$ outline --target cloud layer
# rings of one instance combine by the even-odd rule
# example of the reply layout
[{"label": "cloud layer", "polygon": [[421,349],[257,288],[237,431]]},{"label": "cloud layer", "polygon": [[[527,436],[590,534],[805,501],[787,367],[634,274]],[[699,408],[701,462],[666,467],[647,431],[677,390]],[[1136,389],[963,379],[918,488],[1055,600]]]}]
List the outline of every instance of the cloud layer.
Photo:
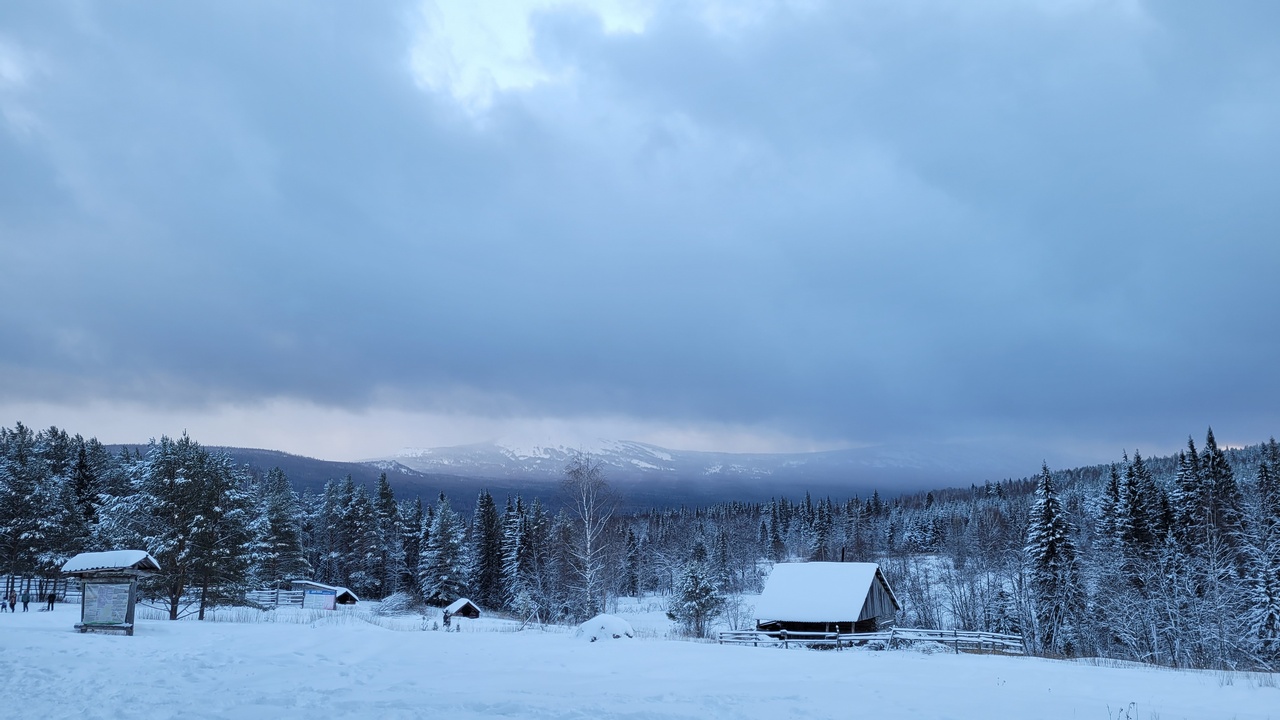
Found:
[{"label": "cloud layer", "polygon": [[0,407],[138,405],[177,415],[275,403],[360,414],[386,412],[481,418],[624,418],[649,429],[739,426],[821,445],[962,440],[1059,446],[1169,443],[1212,422],[1227,437],[1256,442],[1275,432],[1280,203],[1280,18],[1269,3],[1147,3],[1117,0],[668,3],[537,0],[468,11],[469,3],[186,3],[169,6],[19,4],[0,9],[0,379]]}]

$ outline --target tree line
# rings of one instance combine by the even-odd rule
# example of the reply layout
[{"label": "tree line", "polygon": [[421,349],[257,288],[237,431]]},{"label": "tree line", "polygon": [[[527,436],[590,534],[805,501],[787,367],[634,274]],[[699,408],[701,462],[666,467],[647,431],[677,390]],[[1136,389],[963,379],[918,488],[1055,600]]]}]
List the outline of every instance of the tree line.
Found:
[{"label": "tree line", "polygon": [[1034,652],[1051,655],[1096,655],[1185,667],[1276,669],[1280,664],[1280,450],[1276,442],[1231,451],[1218,446],[1212,434],[1173,457],[1146,459],[1137,451],[1115,464],[1052,472],[1046,467],[1035,477],[893,497],[776,499],[620,513],[599,464],[585,455],[568,465],[561,493],[550,504],[515,496],[499,499],[482,490],[468,517],[454,510],[448,498],[397,498],[384,474],[371,490],[347,477],[330,481],[320,493],[296,493],[278,468],[259,476],[184,436],[113,454],[98,443],[55,428],[36,432],[20,424],[0,430],[0,570],[36,582],[55,577],[63,560],[82,550],[134,547],[150,550],[164,569],[145,588],[174,618],[243,597],[244,591],[302,577],[349,588],[363,599],[391,597],[442,605],[465,595],[482,606],[530,622],[572,622],[609,608],[618,597],[660,595],[672,618],[692,635],[706,634],[715,622],[749,628],[751,617],[740,596],[759,591],[772,563],[799,560],[880,562],[899,598],[902,625],[1021,634]]}]

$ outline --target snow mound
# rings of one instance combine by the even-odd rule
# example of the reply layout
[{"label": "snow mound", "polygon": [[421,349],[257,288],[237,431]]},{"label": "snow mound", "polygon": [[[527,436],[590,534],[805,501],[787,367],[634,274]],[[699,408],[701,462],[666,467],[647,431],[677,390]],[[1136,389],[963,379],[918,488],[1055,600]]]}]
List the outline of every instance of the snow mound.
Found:
[{"label": "snow mound", "polygon": [[606,614],[600,614],[581,624],[576,631],[575,636],[590,641],[630,638],[634,638],[635,634],[629,622],[617,616]]}]

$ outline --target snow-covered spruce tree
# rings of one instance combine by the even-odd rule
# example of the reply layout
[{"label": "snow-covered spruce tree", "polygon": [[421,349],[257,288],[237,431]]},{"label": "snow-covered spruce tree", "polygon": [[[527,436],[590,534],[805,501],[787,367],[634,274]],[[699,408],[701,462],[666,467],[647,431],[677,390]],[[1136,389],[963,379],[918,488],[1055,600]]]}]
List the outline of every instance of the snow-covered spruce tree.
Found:
[{"label": "snow-covered spruce tree", "polygon": [[[79,516],[78,520],[83,523],[87,532],[92,533],[97,523],[98,509],[101,503],[99,496],[103,489],[98,470],[90,459],[90,451],[102,448],[95,438],[87,441],[77,435],[76,442],[76,458],[70,472],[70,483],[74,504]],[[85,546],[90,544],[86,537]]]},{"label": "snow-covered spruce tree", "polygon": [[485,608],[499,608],[504,604],[504,585],[503,524],[492,495],[486,490],[482,490],[478,497],[474,513],[473,527],[474,557],[472,587],[474,591],[474,600]]},{"label": "snow-covered spruce tree", "polygon": [[19,422],[12,431],[7,428],[0,428],[0,564],[0,568],[7,574],[6,583],[0,589],[6,593],[14,590],[13,581],[30,570],[40,549],[37,539],[38,511],[36,493],[47,470],[43,461],[37,454],[35,433]]},{"label": "snow-covered spruce tree", "polygon": [[527,514],[522,517],[520,543],[520,568],[521,586],[526,590],[528,600],[523,605],[513,599],[513,607],[527,618],[535,615],[544,621],[552,618],[553,614],[563,614],[559,609],[563,609],[563,584],[559,582],[561,571],[554,558],[553,537],[553,521],[548,515],[540,499],[535,498],[528,508]]},{"label": "snow-covered spruce tree", "polygon": [[808,537],[811,548],[810,558],[815,561],[824,561],[832,559],[830,549],[833,531],[833,519],[829,499],[822,499],[816,506],[812,521],[812,529]]},{"label": "snow-covered spruce tree", "polygon": [[404,575],[407,569],[404,546],[404,529],[400,517],[398,503],[384,471],[378,480],[373,501],[379,542],[379,566],[381,570],[377,592],[377,597],[386,597],[400,589]]},{"label": "snow-covered spruce tree", "polygon": [[1207,433],[1206,442],[1201,454],[1200,465],[1207,501],[1206,513],[1204,519],[1210,533],[1218,535],[1234,561],[1239,567],[1245,558],[1239,552],[1243,524],[1243,498],[1232,469],[1220,447],[1216,443],[1211,427]]},{"label": "snow-covered spruce tree", "polygon": [[385,560],[386,556],[381,530],[373,504],[364,485],[356,486],[344,515],[344,529],[348,542],[347,551],[341,561],[347,580],[345,584],[359,596],[371,597],[380,596],[386,574]]},{"label": "snow-covered spruce tree", "polygon": [[[1272,670],[1280,669],[1280,484],[1268,462],[1264,460],[1258,467],[1255,486],[1257,497],[1253,510],[1253,517],[1245,534],[1245,552],[1248,569],[1244,582],[1247,601],[1246,622],[1248,636],[1252,645],[1252,652],[1262,665]],[[1275,440],[1271,439],[1271,449],[1275,450]]]},{"label": "snow-covered spruce tree", "polygon": [[350,544],[345,515],[354,494],[354,484],[349,475],[345,481],[331,479],[325,484],[322,495],[317,499],[312,522],[314,547],[309,554],[310,563],[313,567],[314,579],[323,583],[348,586],[348,579],[342,561],[348,555]]},{"label": "snow-covered spruce tree", "polygon": [[165,437],[150,443],[146,459],[140,466],[133,494],[117,506],[131,511],[126,521],[134,527],[128,534],[157,558],[161,571],[143,582],[144,591],[164,600],[173,621],[189,610],[188,591],[193,588],[216,592],[243,581],[249,546],[248,498],[242,487],[245,477],[224,455],[213,456],[185,434],[177,442]]},{"label": "snow-covered spruce tree", "polygon": [[244,468],[235,466],[231,458],[224,453],[206,453],[201,458],[204,464],[198,495],[200,506],[191,534],[193,585],[200,589],[198,618],[203,620],[210,605],[242,596],[246,586],[253,537],[249,527],[252,521],[252,500],[247,490],[249,476]]},{"label": "snow-covered spruce tree", "polygon": [[419,497],[411,501],[400,502],[399,508],[401,535],[404,558],[404,567],[398,589],[417,593],[416,573],[420,563],[421,551],[422,529],[425,517],[421,498]]},{"label": "snow-covered spruce tree", "polygon": [[1076,626],[1084,608],[1084,595],[1078,572],[1076,546],[1072,537],[1073,529],[1065,514],[1048,467],[1043,465],[1037,492],[1037,500],[1031,512],[1026,547],[1030,574],[1035,630],[1034,641],[1040,652],[1057,655],[1073,655],[1076,648]]},{"label": "snow-covered spruce tree", "polygon": [[[537,538],[531,527],[535,522],[542,523],[542,519],[534,520],[532,511],[525,506],[521,498],[517,496],[514,501],[509,497],[502,520],[502,575],[503,591],[502,606],[510,610],[526,622],[539,616],[541,611],[536,551]],[[542,515],[539,505],[539,519]]]},{"label": "snow-covered spruce tree", "polygon": [[457,514],[453,512],[446,497],[442,492],[435,507],[434,518],[419,569],[419,587],[424,600],[432,605],[445,606],[466,594],[469,569],[465,549],[465,530]]},{"label": "snow-covered spruce tree", "polygon": [[1121,510],[1121,480],[1116,464],[1111,464],[1108,479],[1099,507],[1099,514],[1096,535],[1104,542],[1112,541],[1118,538],[1119,515]]},{"label": "snow-covered spruce tree", "polygon": [[302,514],[297,497],[283,471],[278,467],[273,467],[257,485],[255,501],[255,545],[251,575],[255,584],[261,587],[278,587],[285,580],[309,577],[311,569],[305,557],[302,542]]},{"label": "snow-covered spruce tree", "polygon": [[708,561],[708,552],[700,537],[694,544],[669,603],[668,617],[681,625],[683,631],[694,637],[703,637],[707,634],[709,623],[717,617],[725,605],[725,597],[715,577],[715,573]]},{"label": "snow-covered spruce tree", "polygon": [[628,527],[625,541],[626,551],[622,582],[619,593],[625,596],[635,597],[640,594],[641,561],[642,555],[640,542],[635,533],[634,528]]},{"label": "snow-covered spruce tree", "polygon": [[1249,641],[1255,658],[1266,668],[1274,672],[1280,665],[1280,543],[1274,542],[1266,546],[1249,548],[1249,556],[1251,573],[1246,582],[1248,608],[1245,619]]},{"label": "snow-covered spruce tree", "polygon": [[1131,559],[1149,559],[1168,527],[1163,527],[1161,510],[1162,500],[1161,493],[1139,452],[1135,451],[1133,460],[1127,465],[1120,488],[1120,502],[1117,509],[1116,530],[1127,557]]}]

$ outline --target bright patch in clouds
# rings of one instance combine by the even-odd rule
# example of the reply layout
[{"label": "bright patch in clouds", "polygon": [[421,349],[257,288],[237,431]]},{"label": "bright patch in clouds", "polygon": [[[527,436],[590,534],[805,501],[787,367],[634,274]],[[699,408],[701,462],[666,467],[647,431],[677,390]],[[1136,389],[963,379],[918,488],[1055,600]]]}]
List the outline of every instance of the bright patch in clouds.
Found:
[{"label": "bright patch in clouds", "polygon": [[[203,445],[270,449],[334,461],[353,461],[393,455],[401,450],[452,446],[492,441],[511,448],[566,447],[593,451],[604,441],[623,439],[679,450],[730,452],[806,452],[836,449],[845,445],[796,437],[767,428],[729,424],[678,424],[641,421],[621,416],[601,416],[562,418],[518,416],[494,417],[475,414],[382,409],[362,411],[323,406],[302,401],[277,399],[257,404],[223,404],[199,410],[101,401],[74,408],[52,403],[25,403],[0,405],[6,416],[35,428],[61,427],[70,433],[96,437],[105,444],[137,444],[162,435],[177,436],[185,432]],[[74,415],[75,425],[66,423]]]},{"label": "bright patch in clouds", "polygon": [[589,14],[597,18],[605,33],[642,33],[650,15],[649,4],[638,0],[521,0],[495,3],[466,0],[426,0],[421,9],[421,30],[411,54],[411,62],[418,84],[431,91],[447,93],[470,112],[481,112],[490,106],[496,94],[505,92],[527,90],[542,84],[566,79],[547,70],[535,53],[533,16],[538,13],[567,11]]},{"label": "bright patch in clouds", "polygon": [[31,61],[19,46],[0,36],[0,113],[13,131],[20,135],[28,134],[37,128],[38,121],[35,115],[18,100],[19,93],[27,88],[31,73],[30,67]]}]

